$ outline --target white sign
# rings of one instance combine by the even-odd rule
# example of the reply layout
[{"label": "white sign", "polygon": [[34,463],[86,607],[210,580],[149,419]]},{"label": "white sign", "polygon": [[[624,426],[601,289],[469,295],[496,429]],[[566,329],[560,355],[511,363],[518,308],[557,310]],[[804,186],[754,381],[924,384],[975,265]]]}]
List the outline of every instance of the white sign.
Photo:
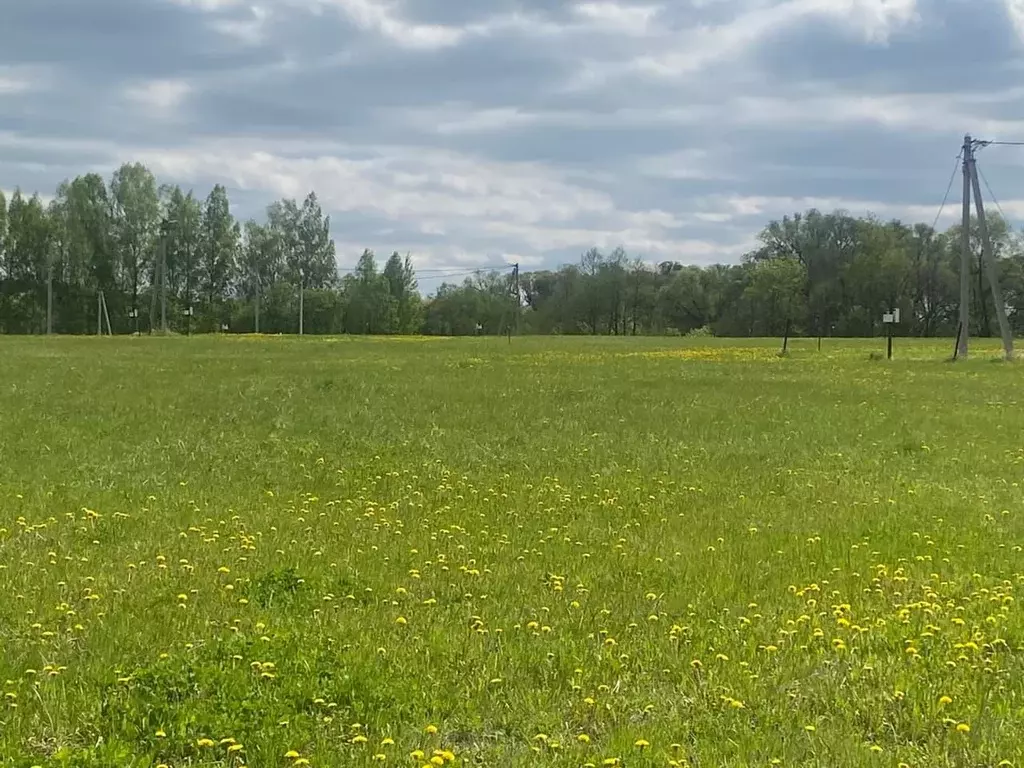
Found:
[{"label": "white sign", "polygon": [[884,313],[882,320],[884,324],[889,324],[894,322],[893,316],[894,317],[892,313]]}]

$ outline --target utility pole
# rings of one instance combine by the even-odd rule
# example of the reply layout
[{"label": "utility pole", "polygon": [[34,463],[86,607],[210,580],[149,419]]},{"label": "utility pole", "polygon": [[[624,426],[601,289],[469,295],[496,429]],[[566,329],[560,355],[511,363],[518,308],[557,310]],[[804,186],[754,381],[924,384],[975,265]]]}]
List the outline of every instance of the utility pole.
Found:
[{"label": "utility pole", "polygon": [[161,311],[161,328],[163,333],[166,334],[168,330],[166,308],[167,310],[167,292],[166,269],[166,225],[161,227],[161,242],[160,251],[161,255],[160,264]]},{"label": "utility pole", "polygon": [[47,276],[47,308],[46,335],[52,335],[53,329],[53,292],[52,288],[53,270],[52,255],[48,263]]},{"label": "utility pole", "polygon": [[520,317],[521,303],[520,280],[519,264],[515,262],[513,271],[514,279],[515,318],[515,327],[516,335],[520,334]]},{"label": "utility pole", "polygon": [[1005,360],[1010,360],[1014,359],[1013,337],[1006,313],[1005,303],[999,283],[994,254],[987,225],[975,158],[972,150],[969,159],[972,184],[975,200],[975,205],[982,242],[984,265],[992,295],[1003,344]]},{"label": "utility pole", "polygon": [[304,271],[300,267],[299,272],[300,281],[299,302],[299,335],[302,336],[304,332]]},{"label": "utility pole", "polygon": [[960,286],[960,315],[957,344],[956,359],[968,359],[969,318],[969,282],[971,258],[970,243],[970,205],[973,192],[979,232],[982,242],[982,260],[991,291],[1002,340],[1005,360],[1014,359],[1013,336],[1006,314],[1004,299],[999,285],[994,253],[987,224],[975,156],[975,148],[992,143],[973,139],[968,133],[965,137],[963,148],[963,195]]},{"label": "utility pole", "polygon": [[957,348],[955,354],[956,359],[968,359],[969,314],[969,301],[970,297],[969,278],[971,257],[970,250],[970,224],[971,170],[969,158],[974,148],[970,134],[965,135],[962,151],[963,165],[962,231],[961,244],[960,287],[960,303]]}]

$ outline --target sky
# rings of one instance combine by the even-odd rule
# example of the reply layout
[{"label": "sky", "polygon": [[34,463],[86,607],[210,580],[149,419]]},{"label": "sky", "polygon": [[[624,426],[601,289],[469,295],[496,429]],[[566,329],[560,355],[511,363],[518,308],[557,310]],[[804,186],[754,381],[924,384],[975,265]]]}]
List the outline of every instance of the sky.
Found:
[{"label": "sky", "polygon": [[[61,181],[89,171],[108,176],[123,161],[142,161],[164,182],[205,195],[216,182],[227,186],[236,217],[260,219],[268,202],[315,190],[331,220],[341,269],[353,266],[362,250],[409,253],[422,275],[519,262],[524,271],[574,262],[588,248],[625,248],[632,257],[697,264],[738,261],[768,221],[809,207],[931,223],[937,215],[965,133],[996,140],[1024,140],[1024,0],[163,0],[35,0],[5,4],[0,23],[0,187],[50,195]],[[990,146],[979,153],[979,165],[1000,207],[1015,227],[1024,223],[1024,147]],[[938,222],[949,226],[958,214],[958,180]]]}]

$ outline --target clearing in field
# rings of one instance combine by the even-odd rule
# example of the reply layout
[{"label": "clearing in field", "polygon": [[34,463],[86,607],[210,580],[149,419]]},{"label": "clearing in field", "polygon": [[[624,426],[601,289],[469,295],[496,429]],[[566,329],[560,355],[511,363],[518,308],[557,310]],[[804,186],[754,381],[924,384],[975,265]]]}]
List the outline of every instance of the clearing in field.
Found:
[{"label": "clearing in field", "polygon": [[222,339],[3,339],[0,354],[0,764],[4,766],[570,766],[1024,766],[1024,622],[1018,601],[1024,580],[1024,415],[1020,366],[992,363],[999,345],[977,346],[967,363],[945,364],[952,344],[900,341],[893,363],[869,360],[878,342],[797,341],[784,359],[773,342],[536,338],[506,340]]}]

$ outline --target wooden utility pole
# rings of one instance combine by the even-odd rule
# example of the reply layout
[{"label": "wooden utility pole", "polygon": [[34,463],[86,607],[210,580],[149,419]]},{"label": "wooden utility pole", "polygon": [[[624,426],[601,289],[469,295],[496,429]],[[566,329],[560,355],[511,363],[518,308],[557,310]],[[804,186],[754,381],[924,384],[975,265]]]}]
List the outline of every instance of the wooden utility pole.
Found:
[{"label": "wooden utility pole", "polygon": [[520,318],[521,302],[520,279],[519,264],[515,262],[513,271],[514,279],[515,320],[515,327],[516,335],[520,334]]},{"label": "wooden utility pole", "polygon": [[300,336],[304,335],[304,272],[300,267],[299,274],[300,279],[299,302],[299,325],[298,332]]},{"label": "wooden utility pole", "polygon": [[46,327],[46,334],[51,335],[53,331],[53,291],[52,287],[53,273],[52,256],[48,264],[47,275],[47,304]]},{"label": "wooden utility pole", "polygon": [[968,353],[970,292],[969,288],[970,266],[972,262],[970,244],[970,205],[973,192],[979,232],[982,243],[982,259],[992,295],[1003,344],[1005,360],[1014,359],[1013,335],[1008,320],[1003,296],[999,283],[996,263],[986,219],[975,156],[976,147],[989,144],[973,139],[968,133],[965,137],[962,150],[963,158],[963,189],[959,323],[955,359],[967,359]]},{"label": "wooden utility pole", "polygon": [[963,172],[962,223],[960,277],[960,298],[959,321],[957,347],[955,353],[955,359],[968,359],[969,314],[969,306],[970,292],[969,283],[971,258],[970,247],[970,208],[971,186],[971,171],[968,159],[973,147],[971,135],[965,135],[962,151],[963,161],[962,166]]},{"label": "wooden utility pole", "polygon": [[166,335],[168,331],[167,320],[167,290],[166,267],[166,250],[167,244],[166,227],[161,227],[161,234],[160,257],[160,277],[161,299],[161,331]]},{"label": "wooden utility pole", "polygon": [[1005,303],[999,283],[995,258],[987,225],[975,158],[973,152],[969,156],[973,193],[980,234],[982,239],[983,259],[1002,339],[1005,359],[1011,361],[1014,357],[1013,337],[1006,313]]}]

